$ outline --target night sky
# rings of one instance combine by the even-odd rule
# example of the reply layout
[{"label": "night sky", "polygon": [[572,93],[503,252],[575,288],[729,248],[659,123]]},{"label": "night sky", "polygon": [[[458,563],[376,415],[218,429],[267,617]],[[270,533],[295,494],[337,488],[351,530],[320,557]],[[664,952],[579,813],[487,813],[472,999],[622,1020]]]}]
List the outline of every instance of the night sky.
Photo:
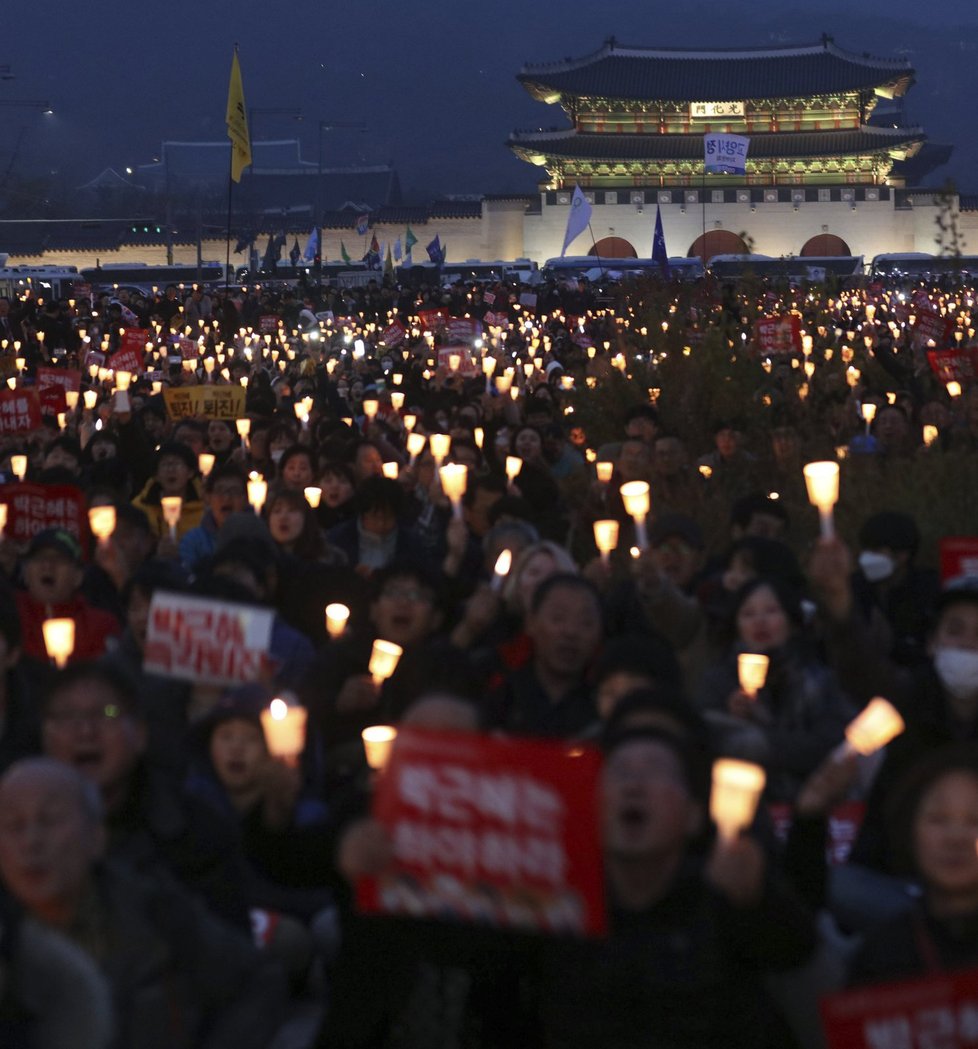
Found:
[{"label": "night sky", "polygon": [[[613,35],[622,46],[725,47],[815,43],[825,31],[843,48],[888,57],[907,54],[918,75],[908,100],[908,121],[924,125],[932,141],[954,143],[952,161],[929,178],[932,185],[952,176],[963,190],[978,193],[978,144],[973,109],[978,92],[978,4],[973,0],[869,0],[793,3],[782,0],[688,0],[683,4],[655,5],[646,0],[563,0],[559,3],[496,0],[471,5],[454,0],[388,0],[344,5],[300,0],[284,5],[250,0],[175,0],[147,7],[100,0],[72,5],[19,4],[5,15],[0,64],[10,64],[15,79],[0,81],[0,100],[45,99],[56,113],[1,105],[0,169],[20,176],[49,172],[70,189],[110,165],[120,171],[154,159],[163,140],[215,140],[222,137],[232,44],[239,44],[248,107],[301,109],[305,119],[258,113],[252,128],[252,139],[300,137],[306,159],[315,160],[318,120],[364,121],[368,131],[333,130],[323,136],[327,165],[394,162],[408,200],[425,201],[442,194],[532,190],[541,172],[515,159],[503,145],[511,129],[564,126],[563,112],[533,101],[514,79],[523,64],[585,56]],[[26,129],[13,155],[20,127]]]}]

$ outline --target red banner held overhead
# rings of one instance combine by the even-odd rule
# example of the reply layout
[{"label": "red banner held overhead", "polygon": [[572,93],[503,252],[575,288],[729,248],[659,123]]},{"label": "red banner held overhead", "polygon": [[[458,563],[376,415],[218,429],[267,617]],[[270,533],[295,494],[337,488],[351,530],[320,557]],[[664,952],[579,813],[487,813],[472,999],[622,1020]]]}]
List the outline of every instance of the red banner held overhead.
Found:
[{"label": "red banner held overhead", "polygon": [[978,577],[978,536],[946,536],[941,538],[939,545],[940,571],[942,583],[965,576]]},{"label": "red banner held overhead", "polygon": [[45,415],[54,415],[67,409],[65,394],[67,391],[80,392],[81,382],[81,371],[74,369],[51,367],[38,367],[36,375],[36,387],[38,394],[41,412]]},{"label": "red banner held overhead", "polygon": [[123,371],[137,376],[143,369],[145,350],[146,338],[130,340],[128,336],[133,332],[127,332],[120,340],[120,348],[107,359],[106,367],[116,373]]},{"label": "red banner held overhead", "polygon": [[381,340],[387,347],[394,347],[403,342],[406,336],[406,329],[399,319],[395,319],[381,334]]},{"label": "red banner held overhead", "polygon": [[455,344],[474,340],[481,334],[481,326],[478,320],[470,318],[451,318],[447,325],[448,339]]},{"label": "red banner held overhead", "polygon": [[946,341],[950,334],[953,326],[952,322],[946,318],[940,316],[936,311],[929,309],[919,310],[916,315],[913,330],[914,336],[924,342],[932,341],[939,344]]},{"label": "red banner held overhead", "polygon": [[447,326],[449,319],[449,314],[446,309],[440,308],[432,310],[423,310],[419,311],[418,316],[425,330],[435,333],[443,329]]},{"label": "red banner held overhead", "polygon": [[943,973],[919,980],[909,980],[835,994],[822,1001],[821,1008],[828,1049],[973,1049],[978,1043],[978,969],[953,973]]},{"label": "red banner held overhead", "polygon": [[20,544],[27,544],[33,536],[49,528],[60,528],[70,533],[84,543],[87,531],[87,520],[85,502],[82,492],[73,486],[44,485],[32,483],[19,483],[0,487],[0,501],[8,506],[8,517],[4,532],[4,537]]},{"label": "red banner held overhead", "polygon": [[374,816],[389,830],[395,858],[390,872],[376,879],[363,879],[358,886],[358,906],[365,912],[432,917],[532,931],[598,936],[606,932],[602,860],[596,802],[600,755],[589,749],[533,740],[497,739],[476,734],[440,733],[408,729],[400,732],[374,795]]},{"label": "red banner held overhead", "polygon": [[29,433],[40,428],[42,421],[38,396],[34,390],[23,389],[11,390],[0,390],[0,436],[15,434]]},{"label": "red banner held overhead", "polygon": [[795,313],[780,316],[765,317],[756,321],[754,327],[754,340],[762,356],[785,355],[802,351],[800,319]]}]

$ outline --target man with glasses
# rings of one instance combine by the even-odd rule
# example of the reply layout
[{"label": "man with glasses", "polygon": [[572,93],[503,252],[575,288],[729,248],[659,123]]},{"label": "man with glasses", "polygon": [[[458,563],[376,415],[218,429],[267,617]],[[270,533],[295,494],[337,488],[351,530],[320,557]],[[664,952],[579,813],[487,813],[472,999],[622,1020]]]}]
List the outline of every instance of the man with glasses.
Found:
[{"label": "man with glasses", "polygon": [[245,476],[235,466],[227,465],[212,471],[205,484],[205,499],[207,507],[200,525],[187,532],[180,541],[179,548],[180,560],[190,572],[215,552],[219,531],[232,514],[242,512],[247,509],[247,490]]}]

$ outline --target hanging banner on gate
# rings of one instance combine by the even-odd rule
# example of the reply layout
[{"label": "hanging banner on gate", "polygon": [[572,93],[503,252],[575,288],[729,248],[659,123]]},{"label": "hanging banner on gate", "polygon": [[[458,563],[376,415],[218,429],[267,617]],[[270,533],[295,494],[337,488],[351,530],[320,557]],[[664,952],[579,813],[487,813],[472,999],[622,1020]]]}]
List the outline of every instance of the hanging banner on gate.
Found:
[{"label": "hanging banner on gate", "polygon": [[601,757],[596,750],[550,742],[409,729],[400,732],[375,789],[373,815],[389,831],[394,861],[389,873],[358,883],[358,906],[364,912],[435,918],[530,931],[600,937],[606,930],[602,858],[596,801]]}]

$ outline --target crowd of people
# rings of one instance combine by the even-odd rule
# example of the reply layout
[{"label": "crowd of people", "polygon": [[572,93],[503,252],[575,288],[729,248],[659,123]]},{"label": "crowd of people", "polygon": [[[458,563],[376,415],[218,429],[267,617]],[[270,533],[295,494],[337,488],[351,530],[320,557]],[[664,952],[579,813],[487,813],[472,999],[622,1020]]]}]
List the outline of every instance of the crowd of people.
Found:
[{"label": "crowd of people", "polygon": [[[860,479],[899,463],[939,474],[939,461],[978,452],[978,387],[927,351],[971,352],[971,288],[917,283],[848,289],[634,283],[597,288],[579,281],[529,288],[495,285],[178,289],[77,300],[0,302],[0,360],[10,391],[37,392],[56,369],[81,380],[31,430],[0,416],[4,532],[0,550],[0,1045],[127,1049],[270,1046],[295,1000],[322,1004],[315,1046],[812,1047],[823,1045],[816,1002],[835,989],[978,966],[978,554],[938,576],[935,519],[916,517],[882,488],[860,514]],[[583,939],[357,913],[355,883],[391,864],[391,841],[370,810],[377,779],[366,762],[361,732],[375,724],[564,741],[604,752],[599,802],[609,919],[607,938]],[[174,679],[146,659],[153,599],[162,594],[194,596],[271,613],[269,649],[251,680]],[[735,840],[717,835],[710,818],[710,768],[720,755],[760,764],[767,786],[752,827]],[[801,470],[809,458],[840,460],[853,493],[837,534],[819,533]],[[96,540],[85,517],[39,520],[15,509],[23,485],[78,491],[86,509],[114,508],[112,533]],[[877,695],[896,706],[906,731],[869,758],[840,749],[847,724]],[[272,756],[261,715],[276,695],[306,708],[305,743],[295,762]],[[205,416],[180,414],[171,390],[236,390],[244,410],[233,418],[215,395]],[[43,626],[54,617],[75,622],[68,665],[54,667]],[[397,668],[383,681],[368,669],[375,639],[400,646]],[[737,672],[742,652],[768,657],[764,683],[747,690]],[[138,366],[121,382],[108,361],[143,331]],[[627,511],[621,485],[648,483],[648,518]],[[464,495],[446,491],[440,467],[465,466]],[[337,603],[350,610],[344,630],[328,631],[323,609]],[[781,341],[772,350],[756,321],[781,320]]]}]

